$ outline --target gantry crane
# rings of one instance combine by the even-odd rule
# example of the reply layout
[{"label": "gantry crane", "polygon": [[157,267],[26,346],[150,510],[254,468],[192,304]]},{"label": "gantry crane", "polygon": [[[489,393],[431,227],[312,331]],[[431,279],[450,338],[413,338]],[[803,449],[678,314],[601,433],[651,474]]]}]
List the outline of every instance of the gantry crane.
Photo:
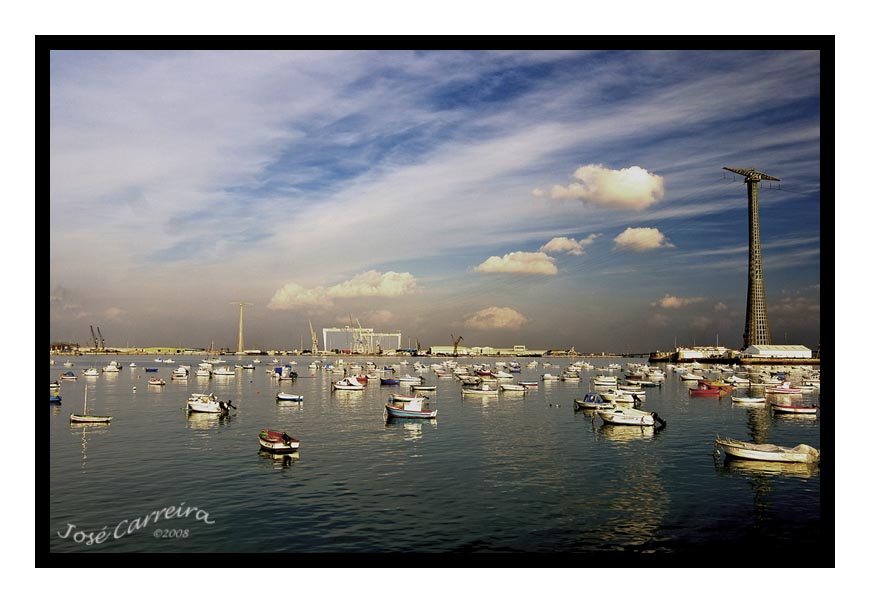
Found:
[{"label": "gantry crane", "polygon": [[457,357],[458,344],[463,340],[463,339],[462,335],[455,339],[452,333],[451,336],[453,343],[453,357]]}]

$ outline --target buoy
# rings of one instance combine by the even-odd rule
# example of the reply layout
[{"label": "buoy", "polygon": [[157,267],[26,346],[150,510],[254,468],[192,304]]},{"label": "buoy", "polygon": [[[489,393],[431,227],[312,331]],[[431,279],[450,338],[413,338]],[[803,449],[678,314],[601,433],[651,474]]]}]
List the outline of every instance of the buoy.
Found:
[{"label": "buoy", "polygon": [[135,387],[137,386],[133,386],[133,390],[136,391],[137,388]]}]

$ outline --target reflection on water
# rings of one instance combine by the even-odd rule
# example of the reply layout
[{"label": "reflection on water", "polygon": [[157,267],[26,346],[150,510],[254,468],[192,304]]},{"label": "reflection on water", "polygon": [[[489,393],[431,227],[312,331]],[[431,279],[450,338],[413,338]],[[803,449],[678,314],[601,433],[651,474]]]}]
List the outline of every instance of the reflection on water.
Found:
[{"label": "reflection on water", "polygon": [[88,438],[109,433],[109,425],[94,425],[74,423],[70,423],[70,432],[73,433],[80,430],[81,432],[81,455],[82,459],[81,468],[85,469],[88,457],[87,452]]},{"label": "reflection on water", "polygon": [[260,449],[257,454],[265,461],[271,462],[274,468],[284,468],[291,467],[292,464],[300,459],[300,454],[298,451],[291,453],[273,453]]},{"label": "reflection on water", "polygon": [[186,411],[188,428],[198,430],[206,430],[216,428],[223,425],[229,424],[236,415],[235,413],[227,415],[216,413],[207,413]]},{"label": "reflection on water", "polygon": [[401,418],[396,418],[387,416],[385,420],[385,430],[390,431],[395,431],[401,434],[404,440],[411,441],[416,441],[422,439],[424,434],[424,425],[435,428],[437,425],[437,419]]},{"label": "reflection on water", "polygon": [[734,474],[746,476],[755,475],[780,476],[791,476],[803,478],[811,478],[819,473],[819,463],[798,463],[745,460],[726,457],[722,463],[716,463],[718,472],[728,474]]},{"label": "reflection on water", "polygon": [[607,438],[614,441],[628,441],[652,439],[655,434],[655,430],[653,426],[634,426],[610,424],[603,424],[595,428],[596,433],[600,436]]}]

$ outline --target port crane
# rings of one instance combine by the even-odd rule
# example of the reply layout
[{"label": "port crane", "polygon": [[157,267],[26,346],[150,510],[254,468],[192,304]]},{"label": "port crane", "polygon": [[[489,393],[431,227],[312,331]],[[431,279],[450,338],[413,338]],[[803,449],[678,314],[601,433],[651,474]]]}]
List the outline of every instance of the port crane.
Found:
[{"label": "port crane", "polygon": [[457,337],[459,338],[454,338],[453,334],[451,334],[451,338],[453,342],[453,356],[456,357],[459,343],[463,340],[462,336]]},{"label": "port crane", "polygon": [[312,354],[315,355],[318,353],[318,341],[317,336],[313,328],[311,321],[309,320],[312,344]]}]

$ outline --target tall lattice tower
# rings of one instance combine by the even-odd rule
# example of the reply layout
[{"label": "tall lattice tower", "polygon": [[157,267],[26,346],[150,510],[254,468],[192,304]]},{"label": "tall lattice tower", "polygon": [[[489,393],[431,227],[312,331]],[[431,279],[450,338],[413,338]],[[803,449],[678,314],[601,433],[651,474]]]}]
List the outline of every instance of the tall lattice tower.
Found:
[{"label": "tall lattice tower", "polygon": [[764,282],[761,249],[758,198],[758,184],[761,180],[780,181],[780,179],[763,173],[753,168],[748,169],[724,167],[723,169],[745,176],[748,191],[749,213],[749,260],[746,317],[745,328],[743,336],[745,349],[752,345],[767,345],[771,344]]}]

